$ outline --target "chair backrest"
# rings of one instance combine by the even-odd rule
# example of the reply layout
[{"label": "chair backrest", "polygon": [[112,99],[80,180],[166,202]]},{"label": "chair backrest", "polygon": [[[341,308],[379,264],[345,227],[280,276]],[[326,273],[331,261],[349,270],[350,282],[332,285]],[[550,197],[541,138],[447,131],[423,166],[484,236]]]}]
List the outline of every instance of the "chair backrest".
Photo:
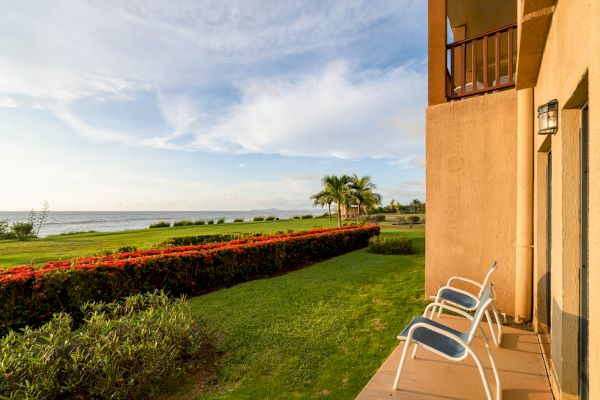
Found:
[{"label": "chair backrest", "polygon": [[497,262],[494,260],[487,273],[483,282],[480,290],[477,297],[480,299],[485,289],[489,284],[489,280],[490,280],[493,273],[496,270],[497,266]]},{"label": "chair backrest", "polygon": [[468,332],[468,343],[470,343],[473,338],[476,331],[485,313],[485,311],[492,301],[491,295],[492,291],[493,283],[491,283],[486,287],[484,287],[483,293],[478,306],[473,315],[473,320]]}]

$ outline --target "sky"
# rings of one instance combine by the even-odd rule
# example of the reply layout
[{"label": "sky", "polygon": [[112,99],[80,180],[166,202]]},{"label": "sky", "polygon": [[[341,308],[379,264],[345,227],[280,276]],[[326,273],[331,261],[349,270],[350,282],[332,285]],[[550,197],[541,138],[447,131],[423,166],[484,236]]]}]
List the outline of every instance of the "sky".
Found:
[{"label": "sky", "polygon": [[392,199],[406,203],[414,198],[425,199],[425,123],[427,55],[426,2],[422,0],[257,1],[53,0],[3,0],[0,25],[0,211],[39,209],[46,199],[52,210],[194,210],[311,209],[310,195],[318,191],[324,174],[370,174],[386,204]]}]

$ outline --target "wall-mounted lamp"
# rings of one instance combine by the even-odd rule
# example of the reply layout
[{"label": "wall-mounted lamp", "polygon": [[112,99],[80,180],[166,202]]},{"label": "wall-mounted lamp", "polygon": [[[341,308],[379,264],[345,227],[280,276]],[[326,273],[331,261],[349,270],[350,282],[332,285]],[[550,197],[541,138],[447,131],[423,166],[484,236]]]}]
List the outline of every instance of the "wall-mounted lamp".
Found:
[{"label": "wall-mounted lamp", "polygon": [[549,102],[538,107],[538,126],[539,124],[538,134],[544,135],[547,134],[553,134],[557,132],[558,128],[558,102],[556,99]]}]

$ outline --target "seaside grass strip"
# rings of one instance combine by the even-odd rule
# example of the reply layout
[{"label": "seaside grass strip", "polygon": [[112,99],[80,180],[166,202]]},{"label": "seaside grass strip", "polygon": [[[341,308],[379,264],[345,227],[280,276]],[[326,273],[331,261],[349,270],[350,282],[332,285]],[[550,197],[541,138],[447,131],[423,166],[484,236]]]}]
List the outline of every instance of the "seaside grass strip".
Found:
[{"label": "seaside grass strip", "polygon": [[0,302],[4,305],[0,311],[0,333],[27,325],[36,325],[49,319],[52,314],[61,311],[69,312],[77,319],[81,304],[90,301],[111,301],[133,294],[162,289],[173,295],[187,294],[191,295],[214,289],[226,287],[252,279],[293,270],[310,263],[342,254],[367,246],[369,237],[379,234],[379,227],[373,225],[364,227],[332,228],[248,238],[230,242],[152,250],[146,250],[99,257],[91,257],[69,261],[50,262],[40,269],[36,269],[32,266],[23,266],[0,271]]}]

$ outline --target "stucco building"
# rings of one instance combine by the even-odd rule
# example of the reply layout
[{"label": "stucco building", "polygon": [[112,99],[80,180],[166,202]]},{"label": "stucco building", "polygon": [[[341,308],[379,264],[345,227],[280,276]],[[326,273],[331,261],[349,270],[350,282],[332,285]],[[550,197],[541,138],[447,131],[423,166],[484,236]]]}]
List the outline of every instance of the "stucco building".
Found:
[{"label": "stucco building", "polygon": [[498,305],[502,312],[518,322],[530,322],[544,343],[552,391],[557,399],[600,399],[600,353],[588,350],[600,348],[600,316],[592,311],[600,308],[600,60],[600,0],[429,0],[429,102],[426,115],[427,197],[426,250],[426,293],[434,293],[452,274],[482,279],[492,261],[497,259],[499,267],[494,279],[498,292]]}]

